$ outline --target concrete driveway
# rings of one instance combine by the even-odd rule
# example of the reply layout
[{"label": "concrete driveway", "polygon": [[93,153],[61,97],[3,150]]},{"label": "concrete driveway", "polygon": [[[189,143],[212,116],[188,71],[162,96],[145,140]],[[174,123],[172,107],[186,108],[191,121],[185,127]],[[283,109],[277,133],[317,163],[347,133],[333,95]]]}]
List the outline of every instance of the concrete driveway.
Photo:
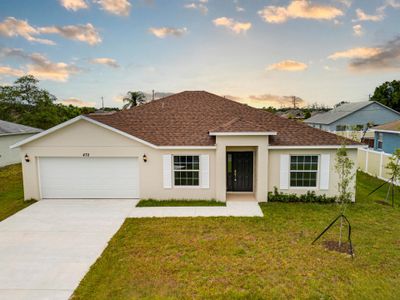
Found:
[{"label": "concrete driveway", "polygon": [[62,299],[68,299],[91,266],[101,254],[110,239],[120,227],[136,204],[138,200],[43,200],[19,212],[0,223],[0,299],[49,299],[53,300]]}]

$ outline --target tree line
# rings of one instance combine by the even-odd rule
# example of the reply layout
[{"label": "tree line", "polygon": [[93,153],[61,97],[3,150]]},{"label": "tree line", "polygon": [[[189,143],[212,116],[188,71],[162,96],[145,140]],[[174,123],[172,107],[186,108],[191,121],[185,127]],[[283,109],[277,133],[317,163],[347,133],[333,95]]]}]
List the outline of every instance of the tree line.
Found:
[{"label": "tree line", "polygon": [[[11,85],[0,86],[0,120],[3,120],[30,126],[43,129],[47,129],[80,115],[92,113],[97,110],[93,107],[79,107],[71,105],[65,105],[56,102],[57,98],[48,91],[38,86],[39,81],[33,75],[27,75],[19,78]],[[374,93],[370,100],[379,102],[395,110],[400,111],[400,80],[394,80],[391,82],[386,82],[376,88]],[[144,93],[139,91],[129,91],[123,99],[123,109],[129,109],[146,102],[146,97]],[[305,118],[310,117],[312,111],[319,110],[326,111],[328,107],[314,104],[304,108]],[[276,114],[280,110],[273,107],[264,108],[264,109]],[[102,110],[108,111],[113,110],[120,110],[117,108],[103,108]]]}]

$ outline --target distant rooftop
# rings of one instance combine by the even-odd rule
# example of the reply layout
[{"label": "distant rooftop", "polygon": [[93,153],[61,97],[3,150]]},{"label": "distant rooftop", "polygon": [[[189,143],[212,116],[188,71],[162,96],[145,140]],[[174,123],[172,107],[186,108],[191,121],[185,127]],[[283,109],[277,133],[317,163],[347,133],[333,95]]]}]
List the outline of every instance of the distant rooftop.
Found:
[{"label": "distant rooftop", "polygon": [[[327,125],[332,123],[349,115],[357,111],[375,103],[387,108],[387,109],[392,110],[391,108],[384,106],[384,105],[374,101],[363,101],[361,102],[347,103],[335,108],[330,111],[312,116],[312,117],[304,121],[306,123],[312,123],[323,124]],[[400,112],[399,115],[400,117]]]},{"label": "distant rooftop", "polygon": [[25,134],[32,133],[38,133],[42,131],[41,129],[31,127],[19,124],[6,121],[0,120],[0,136],[7,135]]},{"label": "distant rooftop", "polygon": [[388,123],[378,126],[377,126],[372,129],[379,131],[379,130],[392,131],[398,131],[400,134],[400,120],[399,120],[392,122]]}]

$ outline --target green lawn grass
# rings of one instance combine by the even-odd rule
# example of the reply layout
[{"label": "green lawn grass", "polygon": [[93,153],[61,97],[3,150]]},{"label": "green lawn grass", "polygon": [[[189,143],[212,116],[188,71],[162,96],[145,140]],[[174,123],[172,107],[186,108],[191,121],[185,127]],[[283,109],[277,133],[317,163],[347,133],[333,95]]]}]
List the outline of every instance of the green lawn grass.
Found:
[{"label": "green lawn grass", "polygon": [[139,201],[139,202],[136,207],[162,207],[167,206],[171,207],[182,206],[225,206],[227,205],[223,202],[218,202],[214,200],[213,201],[201,200],[165,200],[159,201],[161,200],[148,199],[144,199]]},{"label": "green lawn grass", "polygon": [[4,220],[11,215],[35,202],[36,201],[24,201],[23,189],[22,182],[22,172],[20,164],[12,165],[0,168],[0,221]]},{"label": "green lawn grass", "polygon": [[[262,205],[265,218],[169,218],[127,219],[102,255],[92,267],[75,292],[73,299],[280,299],[284,298],[339,299],[400,299],[400,209],[375,203],[385,197],[384,188],[367,199],[367,193],[380,184],[380,180],[358,173],[357,204],[351,205],[346,213],[353,226],[353,241],[356,253],[354,260],[344,254],[326,250],[321,243],[311,246],[312,241],[339,212],[339,207],[333,204],[269,203]],[[339,232],[336,227],[322,239],[337,240]]]}]

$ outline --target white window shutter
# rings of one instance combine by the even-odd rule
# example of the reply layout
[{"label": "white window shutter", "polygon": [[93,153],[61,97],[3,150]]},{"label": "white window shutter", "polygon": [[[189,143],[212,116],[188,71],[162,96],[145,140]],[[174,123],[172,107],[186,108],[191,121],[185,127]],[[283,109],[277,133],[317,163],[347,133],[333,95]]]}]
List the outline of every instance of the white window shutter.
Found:
[{"label": "white window shutter", "polygon": [[201,188],[209,189],[209,155],[200,155],[200,184]]},{"label": "white window shutter", "polygon": [[320,175],[320,189],[323,190],[327,190],[329,189],[330,169],[330,155],[328,154],[322,154],[321,157],[321,161],[320,168],[321,166]]},{"label": "white window shutter", "polygon": [[172,188],[172,155],[163,155],[163,187],[166,188]]},{"label": "white window shutter", "polygon": [[281,154],[280,157],[280,189],[283,190],[281,189],[285,190],[289,188],[289,164],[290,156],[287,154]]}]

